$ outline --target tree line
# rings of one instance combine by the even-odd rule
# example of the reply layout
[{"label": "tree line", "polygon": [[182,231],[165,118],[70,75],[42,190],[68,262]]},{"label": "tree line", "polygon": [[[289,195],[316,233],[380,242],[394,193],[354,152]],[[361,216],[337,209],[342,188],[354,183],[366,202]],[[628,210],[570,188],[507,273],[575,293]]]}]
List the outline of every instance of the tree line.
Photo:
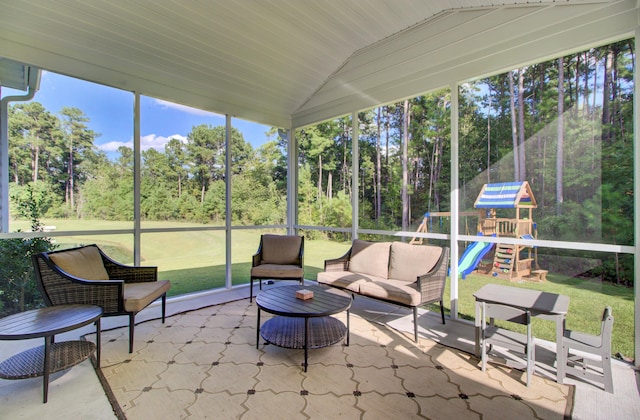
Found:
[{"label": "tree line", "polygon": [[[539,204],[535,214],[540,239],[633,244],[633,39],[577,53],[460,85],[458,99],[461,211],[470,209],[484,182],[529,181]],[[342,227],[351,226],[351,198],[358,196],[360,227],[405,231],[416,228],[425,212],[450,211],[451,91],[445,89],[359,113],[359,185],[352,185],[352,118],[339,118],[295,131],[299,149],[299,224]],[[90,129],[90,121],[79,108],[62,108],[57,114],[34,102],[11,105],[9,112],[10,162],[12,205],[16,205],[28,184],[43,198],[43,216],[133,220],[133,150],[122,146],[113,160],[95,146],[99,134]],[[179,220],[218,224],[225,220],[225,128],[202,125],[193,127],[184,141],[173,137],[161,151],[153,149],[142,151],[141,210],[143,220]],[[231,134],[231,218],[236,223],[247,225],[279,224],[286,221],[286,140],[275,127],[269,131],[262,146],[254,148],[235,127]],[[631,263],[604,257],[602,266],[593,274],[619,282],[632,282]],[[341,234],[305,233],[342,238]]]}]

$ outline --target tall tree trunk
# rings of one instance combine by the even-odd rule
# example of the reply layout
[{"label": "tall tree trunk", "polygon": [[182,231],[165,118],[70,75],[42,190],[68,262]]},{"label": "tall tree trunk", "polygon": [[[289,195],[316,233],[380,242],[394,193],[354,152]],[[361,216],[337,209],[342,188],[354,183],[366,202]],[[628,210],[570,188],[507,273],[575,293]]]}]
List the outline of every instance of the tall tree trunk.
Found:
[{"label": "tall tree trunk", "polygon": [[557,215],[561,215],[564,194],[563,191],[563,168],[564,128],[564,61],[561,56],[558,60],[558,114],[557,137],[556,175],[556,199],[557,207],[556,211]]},{"label": "tall tree trunk", "polygon": [[514,180],[518,180],[520,172],[519,165],[518,136],[517,138],[517,121],[515,105],[515,95],[513,77],[513,73],[508,71],[508,77],[510,96],[511,129],[512,133],[513,156],[514,162]]},{"label": "tall tree trunk", "polygon": [[381,140],[381,109],[379,106],[378,111],[377,131],[376,148],[376,170],[375,175],[376,189],[375,196],[376,194],[375,206],[376,204],[375,215],[375,219],[378,220],[381,218],[381,158],[380,146]]},{"label": "tall tree trunk", "polygon": [[409,101],[405,100],[404,102],[402,144],[402,190],[401,194],[402,208],[402,229],[407,231],[409,224],[409,208],[408,185],[408,153],[409,131],[409,124],[410,120],[409,109]]},{"label": "tall tree trunk", "polygon": [[590,58],[589,53],[587,50],[584,54],[584,66],[585,66],[583,90],[584,104],[584,110],[585,119],[589,114],[590,108],[588,98],[589,100],[589,68]]},{"label": "tall tree trunk", "polygon": [[[40,149],[38,145],[33,146],[32,154],[33,152],[32,165],[32,180],[34,183],[37,182],[38,178],[39,164],[39,159]],[[39,143],[39,140],[36,142]]]},{"label": "tall tree trunk", "polygon": [[524,181],[526,178],[526,167],[525,134],[524,107],[525,109],[524,100],[524,69],[518,69],[518,112],[519,128],[518,139],[519,137],[518,146],[518,169],[519,169],[517,181]]},{"label": "tall tree trunk", "polygon": [[[543,134],[542,130],[536,130],[536,146],[534,166],[533,170],[531,171],[532,177],[532,181],[541,184],[544,177],[543,145]],[[545,67],[542,63],[538,68],[540,69],[539,74],[539,87],[536,89],[538,98],[535,104],[538,104],[545,96],[545,89],[546,85],[545,80]],[[537,105],[532,110],[532,114],[536,116],[535,118],[537,123],[542,123],[545,119],[540,117],[540,113],[538,112]]]},{"label": "tall tree trunk", "polygon": [[317,193],[317,197],[318,201],[320,201],[322,197],[322,177],[323,175],[322,170],[323,172],[322,165],[322,154],[318,155],[318,172]]},{"label": "tall tree trunk", "polygon": [[388,170],[389,160],[389,141],[390,137],[389,132],[390,128],[389,119],[389,111],[388,106],[385,106],[385,138],[386,142],[385,149],[385,166]]},{"label": "tall tree trunk", "polygon": [[[343,123],[343,131],[342,135],[343,141],[343,156],[342,173],[341,171],[342,179],[342,189],[346,194],[348,191],[347,187],[348,183],[348,178],[349,168],[347,164],[347,153],[348,155],[347,144],[348,143],[347,139],[349,135],[347,126]],[[351,197],[351,195],[349,192],[349,197]]]},{"label": "tall tree trunk", "polygon": [[575,79],[576,91],[575,95],[575,99],[571,101],[572,107],[572,114],[577,117],[578,110],[579,106],[574,106],[580,103],[580,81],[581,69],[580,65],[581,61],[581,54],[576,54],[576,62]]},{"label": "tall tree trunk", "polygon": [[440,197],[438,189],[436,188],[437,182],[440,178],[440,174],[442,173],[443,163],[442,155],[443,151],[443,147],[444,139],[438,135],[434,141],[432,159],[432,164],[430,186],[430,193],[431,201],[433,201],[433,206],[437,212],[440,208]]},{"label": "tall tree trunk", "polygon": [[68,166],[67,171],[68,177],[66,191],[66,202],[69,207],[73,208],[73,176],[74,178],[73,169],[73,143],[70,139],[69,143],[68,156]]},{"label": "tall tree trunk", "polygon": [[491,183],[490,166],[491,168],[491,119],[492,99],[492,95],[491,86],[489,83],[488,96],[488,100],[487,123],[487,159],[486,164],[487,184]]},{"label": "tall tree trunk", "polygon": [[603,87],[602,114],[602,138],[603,142],[607,142],[611,136],[610,130],[611,126],[611,93],[613,58],[613,52],[610,47],[607,51],[605,58],[605,63]]},{"label": "tall tree trunk", "polygon": [[[613,54],[611,88],[611,105],[612,103],[611,112],[612,112],[611,119],[611,128],[618,126],[620,130],[620,135],[623,135],[623,131],[624,127],[623,122],[623,117],[620,108],[620,104],[618,98],[619,87],[618,62],[618,57],[620,53],[619,44],[615,44],[612,48]],[[612,131],[609,136],[613,137],[615,132]]]}]

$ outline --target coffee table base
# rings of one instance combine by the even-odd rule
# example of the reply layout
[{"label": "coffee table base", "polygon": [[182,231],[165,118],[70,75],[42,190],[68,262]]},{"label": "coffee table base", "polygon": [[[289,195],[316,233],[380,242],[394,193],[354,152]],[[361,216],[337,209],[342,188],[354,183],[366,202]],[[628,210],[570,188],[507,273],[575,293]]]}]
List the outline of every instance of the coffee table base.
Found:
[{"label": "coffee table base", "polygon": [[275,316],[264,323],[260,329],[260,334],[266,342],[285,348],[298,349],[305,349],[304,369],[307,370],[308,360],[307,350],[311,348],[320,348],[329,346],[334,344],[345,338],[348,332],[348,328],[343,323],[337,319],[329,316],[322,317],[304,318],[280,316]]}]

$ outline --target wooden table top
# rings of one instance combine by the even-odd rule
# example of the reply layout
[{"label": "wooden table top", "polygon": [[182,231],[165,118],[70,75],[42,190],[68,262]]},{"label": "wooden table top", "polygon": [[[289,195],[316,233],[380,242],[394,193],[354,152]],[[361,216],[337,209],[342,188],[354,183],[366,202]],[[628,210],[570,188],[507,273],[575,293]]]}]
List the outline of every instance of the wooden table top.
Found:
[{"label": "wooden table top", "polygon": [[0,340],[19,340],[51,336],[78,328],[89,324],[96,321],[103,314],[103,309],[94,305],[59,305],[36,309],[12,315],[0,319]]},{"label": "wooden table top", "polygon": [[[327,316],[348,310],[351,307],[352,299],[348,294],[338,289],[313,286],[288,285],[286,286],[278,286],[259,293],[256,298],[256,303],[259,308],[273,314],[291,317],[318,317]],[[303,300],[296,297],[296,291],[303,289],[313,291],[314,297],[310,299]]]},{"label": "wooden table top", "polygon": [[536,313],[558,315],[567,314],[569,305],[569,296],[539,291],[531,289],[521,288],[495,284],[487,284],[473,294],[477,301],[480,302],[503,304],[523,309],[529,309]]}]

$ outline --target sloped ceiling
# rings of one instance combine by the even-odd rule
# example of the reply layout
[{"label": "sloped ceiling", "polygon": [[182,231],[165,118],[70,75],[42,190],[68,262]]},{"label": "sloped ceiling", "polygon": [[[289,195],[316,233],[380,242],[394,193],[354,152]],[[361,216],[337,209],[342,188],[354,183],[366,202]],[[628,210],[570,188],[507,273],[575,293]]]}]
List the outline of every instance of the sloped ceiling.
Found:
[{"label": "sloped ceiling", "polygon": [[279,127],[300,126],[434,89],[450,83],[549,57],[596,42],[615,40],[633,33],[638,21],[636,1],[565,1],[401,0],[269,0],[147,1],[115,0],[92,1],[72,0],[0,0],[0,56],[33,66],[186,105]]}]

